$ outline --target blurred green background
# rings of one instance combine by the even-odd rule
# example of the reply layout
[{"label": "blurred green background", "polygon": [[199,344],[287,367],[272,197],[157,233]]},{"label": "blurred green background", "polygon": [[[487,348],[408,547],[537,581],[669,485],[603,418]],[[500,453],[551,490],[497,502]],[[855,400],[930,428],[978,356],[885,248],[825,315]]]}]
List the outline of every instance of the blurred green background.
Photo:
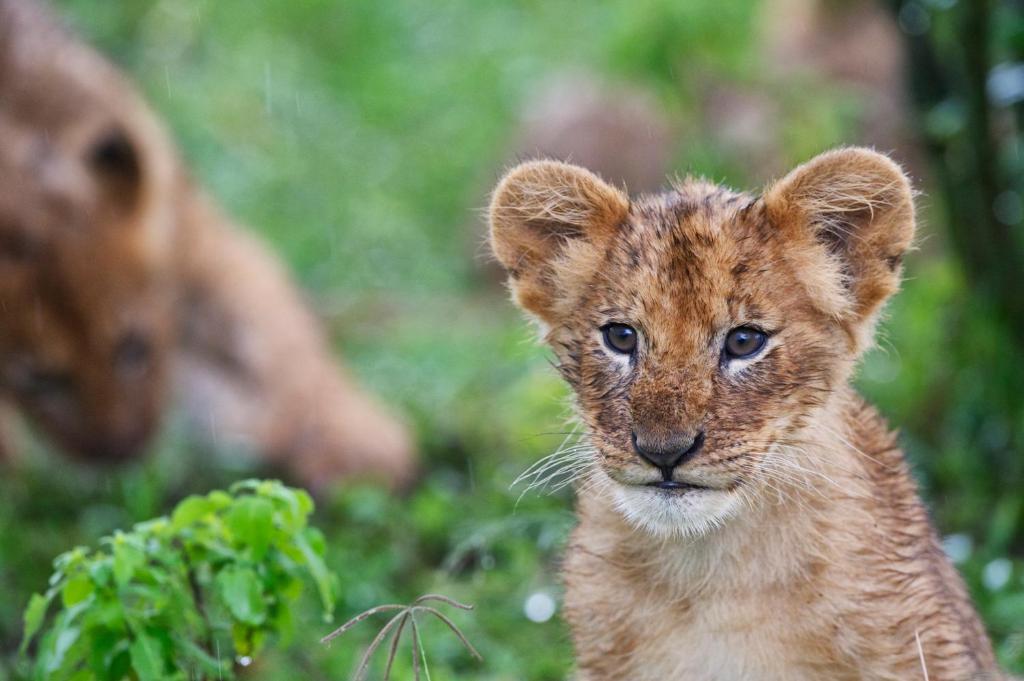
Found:
[{"label": "blurred green background", "polygon": [[[637,116],[633,131],[600,135],[612,160],[635,140],[670,140],[634,162],[654,172],[693,172],[749,189],[830,146],[864,141],[893,152],[921,182],[922,239],[907,268],[907,279],[860,374],[859,387],[897,424],[949,551],[960,564],[1007,668],[1024,672],[1024,324],[1020,262],[1022,168],[1012,74],[994,92],[990,70],[1012,67],[1024,42],[1020,12],[1014,3],[767,1],[747,0],[634,0],[628,3],[372,0],[269,2],[64,0],[58,8],[81,33],[131,73],[172,129],[197,176],[234,215],[266,238],[288,263],[331,328],[339,352],[365,384],[409,415],[424,453],[426,473],[417,489],[401,500],[369,487],[339,489],[322,500],[314,522],[328,535],[330,564],[341,576],[340,616],[436,590],[477,606],[455,618],[486,658],[475,664],[438,625],[425,631],[433,678],[564,679],[572,662],[567,630],[543,605],[559,603],[558,556],[572,522],[570,492],[545,495],[509,487],[518,474],[561,443],[568,413],[567,393],[510,303],[485,255],[481,214],[489,189],[507,164],[565,141],[544,124],[551,98],[583,113],[569,126],[600,128],[604,101],[624,102]],[[172,422],[152,459],[114,474],[80,468],[39,446],[0,481],[0,679],[7,677],[20,634],[20,613],[30,593],[43,588],[50,562],[61,551],[166,511],[177,499],[262,471],[242,461],[206,457]],[[316,641],[330,629],[310,599],[294,640],[267,653],[246,675],[254,679],[346,679],[375,628],[367,625],[326,649]],[[577,96],[567,83],[587,82],[611,99]],[[960,39],[978,19],[996,29]],[[998,242],[971,254],[972,245],[989,238]]]}]

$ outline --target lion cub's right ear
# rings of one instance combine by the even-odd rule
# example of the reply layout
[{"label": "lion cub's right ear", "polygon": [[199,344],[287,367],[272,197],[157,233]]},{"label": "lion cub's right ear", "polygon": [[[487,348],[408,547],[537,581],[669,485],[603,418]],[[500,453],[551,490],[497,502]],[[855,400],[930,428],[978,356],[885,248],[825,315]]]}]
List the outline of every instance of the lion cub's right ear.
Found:
[{"label": "lion cub's right ear", "polygon": [[490,238],[494,254],[509,274],[510,285],[517,303],[545,323],[552,324],[571,308],[584,282],[593,272],[608,240],[613,236],[628,213],[629,200],[626,194],[583,168],[556,161],[534,161],[521,164],[508,172],[495,189],[489,210]]}]

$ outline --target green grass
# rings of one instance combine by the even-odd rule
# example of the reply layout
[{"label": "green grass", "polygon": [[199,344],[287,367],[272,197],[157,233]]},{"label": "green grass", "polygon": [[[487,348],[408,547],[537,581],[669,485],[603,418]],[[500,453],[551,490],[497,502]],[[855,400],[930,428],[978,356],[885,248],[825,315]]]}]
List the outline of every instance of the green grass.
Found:
[{"label": "green grass", "polygon": [[[690,132],[674,151],[678,166],[742,186],[759,186],[740,154],[718,147],[698,104],[703,85],[712,80],[772,90],[787,117],[781,124],[788,164],[845,140],[851,102],[812,78],[781,82],[763,69],[754,50],[759,3],[752,0],[641,0],[625,3],[475,1],[231,2],[202,1],[109,3],[67,0],[60,7],[85,35],[132,73],[172,129],[199,178],[240,220],[265,237],[287,261],[329,322],[339,350],[364,383],[410,415],[426,460],[425,479],[409,497],[397,500],[371,488],[340,489],[321,502],[313,521],[327,536],[329,566],[340,575],[340,619],[385,602],[408,602],[424,592],[441,592],[477,607],[453,616],[486,659],[479,665],[440,626],[424,625],[433,677],[527,681],[565,678],[572,660],[566,629],[557,617],[538,624],[524,616],[524,601],[535,592],[559,597],[558,558],[572,521],[570,494],[543,496],[508,489],[515,476],[562,441],[567,394],[500,287],[481,268],[480,206],[511,154],[517,110],[535,82],[553,71],[581,67],[649,86]],[[1013,392],[1024,377],[1024,362],[1005,351],[1008,344],[940,249],[911,260],[907,290],[893,306],[882,348],[867,359],[860,385],[905,432],[905,440],[943,532],[971,536],[974,548],[962,567],[1008,664],[1024,669],[1024,564],[1017,560],[1007,583],[994,590],[982,585],[986,565],[1023,551],[1020,441],[1024,418]],[[152,460],[115,472],[86,471],[39,447],[0,483],[0,651],[9,659],[18,643],[21,609],[44,584],[52,557],[76,544],[91,544],[114,529],[166,512],[177,500],[263,471],[223,455],[208,457],[171,424]],[[249,679],[343,679],[352,671],[374,627],[361,627],[327,648],[317,641],[332,629],[311,599],[296,614],[297,632],[291,643],[258,659]],[[395,678],[412,677],[406,655]]]}]

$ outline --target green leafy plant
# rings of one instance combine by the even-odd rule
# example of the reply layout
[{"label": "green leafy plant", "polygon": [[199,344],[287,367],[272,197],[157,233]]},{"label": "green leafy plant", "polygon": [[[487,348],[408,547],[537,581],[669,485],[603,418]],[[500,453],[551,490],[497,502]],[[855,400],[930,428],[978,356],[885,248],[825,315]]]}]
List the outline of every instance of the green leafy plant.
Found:
[{"label": "green leafy plant", "polygon": [[170,514],[101,540],[99,549],[76,548],[57,557],[46,593],[33,595],[26,610],[21,651],[29,678],[52,680],[154,680],[232,678],[235,667],[248,665],[270,636],[287,637],[292,629],[291,608],[303,590],[304,577],[314,581],[327,618],[332,614],[334,582],[323,561],[324,543],[321,533],[306,524],[314,505],[308,494],[273,481],[250,480],[234,484],[229,490],[185,498]]}]

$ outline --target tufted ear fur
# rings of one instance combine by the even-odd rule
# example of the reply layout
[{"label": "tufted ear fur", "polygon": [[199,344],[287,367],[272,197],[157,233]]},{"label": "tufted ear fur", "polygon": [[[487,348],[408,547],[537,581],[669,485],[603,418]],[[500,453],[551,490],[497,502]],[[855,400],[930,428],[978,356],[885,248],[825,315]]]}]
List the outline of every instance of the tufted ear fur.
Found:
[{"label": "tufted ear fur", "polygon": [[509,274],[510,285],[517,303],[545,323],[553,323],[570,309],[586,277],[594,271],[607,240],[612,237],[628,213],[629,200],[626,194],[583,168],[556,161],[534,161],[521,164],[507,173],[494,191],[489,211],[491,245],[495,255]]},{"label": "tufted ear fur", "polygon": [[764,199],[769,219],[788,240],[786,255],[804,281],[816,304],[844,325],[858,351],[870,344],[875,318],[883,303],[898,288],[902,258],[912,241],[915,227],[913,193],[907,177],[899,166],[883,154],[864,148],[844,148],[822,154],[795,169],[765,192]]}]

